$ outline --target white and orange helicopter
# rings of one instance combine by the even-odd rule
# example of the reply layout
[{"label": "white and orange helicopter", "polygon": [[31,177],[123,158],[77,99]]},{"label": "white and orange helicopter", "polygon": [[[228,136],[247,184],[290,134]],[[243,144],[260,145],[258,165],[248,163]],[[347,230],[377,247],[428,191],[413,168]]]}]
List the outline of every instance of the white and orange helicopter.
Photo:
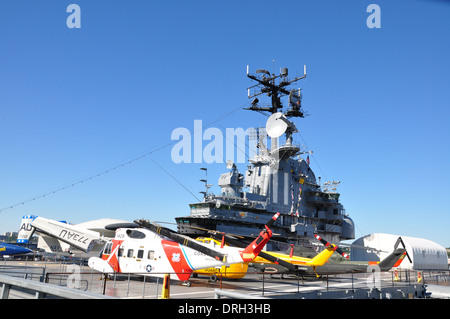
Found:
[{"label": "white and orange helicopter", "polygon": [[117,228],[114,239],[107,242],[100,257],[90,257],[87,264],[93,269],[106,274],[121,273],[133,273],[141,275],[156,277],[162,277],[170,273],[170,279],[182,281],[189,286],[188,279],[195,270],[252,261],[256,258],[272,236],[272,232],[270,228],[281,213],[276,213],[267,223],[256,239],[244,248],[233,247],[222,244],[218,245],[213,241],[206,243],[202,243],[150,222],[144,219],[135,220],[136,227],[130,228]]}]

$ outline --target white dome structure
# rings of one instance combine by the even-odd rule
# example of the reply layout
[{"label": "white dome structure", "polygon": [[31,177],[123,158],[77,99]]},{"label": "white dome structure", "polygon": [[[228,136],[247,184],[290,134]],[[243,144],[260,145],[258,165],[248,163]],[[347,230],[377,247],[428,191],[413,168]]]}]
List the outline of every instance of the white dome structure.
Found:
[{"label": "white dome structure", "polygon": [[405,247],[412,261],[412,263],[405,257],[399,267],[404,269],[425,270],[448,270],[448,261],[446,249],[440,245],[427,239],[390,234],[380,233],[375,233],[361,237],[354,241],[351,250],[351,259],[365,261],[380,261],[392,252],[398,238],[401,237],[405,245]]}]

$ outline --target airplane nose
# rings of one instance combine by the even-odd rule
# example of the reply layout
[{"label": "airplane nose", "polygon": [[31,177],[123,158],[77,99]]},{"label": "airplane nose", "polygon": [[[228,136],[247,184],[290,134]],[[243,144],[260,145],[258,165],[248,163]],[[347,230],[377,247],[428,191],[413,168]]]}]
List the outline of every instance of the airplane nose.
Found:
[{"label": "airplane nose", "polygon": [[15,254],[25,254],[33,251],[27,248],[21,247],[14,247],[13,251],[14,251]]}]

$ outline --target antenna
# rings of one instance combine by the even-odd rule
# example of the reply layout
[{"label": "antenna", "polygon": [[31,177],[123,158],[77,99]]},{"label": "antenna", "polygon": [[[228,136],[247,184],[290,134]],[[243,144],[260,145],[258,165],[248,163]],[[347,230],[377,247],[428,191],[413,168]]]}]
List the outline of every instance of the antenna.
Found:
[{"label": "antenna", "polygon": [[[254,74],[249,74],[249,68],[247,65],[247,77],[258,83],[248,88],[248,98],[253,98],[250,107],[245,109],[260,112],[268,112],[271,114],[266,124],[266,132],[271,138],[271,148],[273,152],[277,147],[277,138],[286,133],[286,146],[292,147],[292,136],[297,130],[294,123],[286,119],[292,117],[304,117],[305,115],[301,108],[301,96],[300,89],[297,90],[289,88],[291,84],[306,77],[306,65],[304,65],[304,74],[291,80],[287,77],[289,73],[286,67],[280,69],[280,75],[271,74],[266,69],[257,69]],[[264,107],[258,106],[259,101],[256,97],[262,94],[267,95],[271,100],[271,107]],[[290,109],[283,113],[283,106],[281,100],[282,96],[289,96],[289,101]],[[294,151],[295,147],[290,151]],[[272,63],[275,63],[274,58]]]},{"label": "antenna", "polygon": [[295,107],[300,108],[301,104],[302,95],[301,94],[301,90],[300,88],[297,90],[293,89],[290,91],[289,98],[289,103],[294,109]]},{"label": "antenna", "polygon": [[[254,99],[250,108],[247,109],[260,112],[264,111],[273,114],[284,108],[281,101],[281,97],[293,95],[292,90],[288,89],[288,86],[297,81],[306,77],[306,65],[304,65],[304,74],[291,80],[288,77],[288,68],[281,68],[279,75],[272,74],[268,71],[264,69],[257,69],[254,74],[250,74],[248,64],[247,67],[247,77],[257,82],[255,85],[248,87],[248,98],[256,98],[258,95],[265,94],[271,98],[271,107],[259,107],[258,105],[259,99]],[[300,100],[300,92],[291,98],[299,101],[296,107],[286,113],[286,116],[291,117],[304,117],[304,113],[300,109],[301,105]],[[273,69],[274,67],[275,59],[273,59]],[[250,89],[254,89],[252,93]],[[291,105],[295,105],[292,102]]]},{"label": "antenna", "polygon": [[203,192],[198,192],[204,195],[204,199],[206,199],[208,193],[208,189],[213,185],[209,185],[207,182],[207,168],[203,168],[203,167],[199,169],[205,171],[205,179],[202,179],[199,181],[204,182],[205,186],[205,191]]},{"label": "antenna", "polygon": [[330,192],[330,188],[332,192],[336,192],[337,191],[337,187],[340,183],[340,181],[328,181],[322,184],[326,187],[323,188],[323,192],[328,193]]}]

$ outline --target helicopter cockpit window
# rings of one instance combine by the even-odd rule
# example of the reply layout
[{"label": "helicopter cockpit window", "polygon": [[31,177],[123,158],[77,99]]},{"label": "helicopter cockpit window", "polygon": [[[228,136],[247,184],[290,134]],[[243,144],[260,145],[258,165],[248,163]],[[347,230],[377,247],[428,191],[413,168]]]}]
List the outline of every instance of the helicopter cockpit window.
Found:
[{"label": "helicopter cockpit window", "polygon": [[146,237],[145,233],[141,232],[142,231],[128,229],[126,232],[126,233],[130,238],[137,239],[144,239]]},{"label": "helicopter cockpit window", "polygon": [[103,254],[107,254],[107,255],[111,253],[112,242],[108,242],[105,246],[103,253]]}]

